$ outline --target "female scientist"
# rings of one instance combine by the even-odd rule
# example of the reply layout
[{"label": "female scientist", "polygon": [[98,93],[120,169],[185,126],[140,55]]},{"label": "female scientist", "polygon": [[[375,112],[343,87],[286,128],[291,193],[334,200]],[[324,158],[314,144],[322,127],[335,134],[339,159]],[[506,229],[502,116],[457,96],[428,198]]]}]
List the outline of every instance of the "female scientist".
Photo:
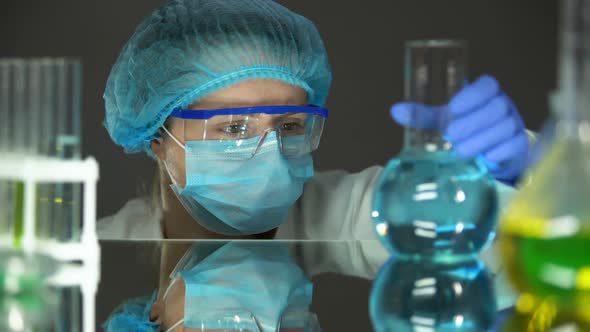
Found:
[{"label": "female scientist", "polygon": [[[105,125],[113,141],[130,153],[145,152],[156,161],[158,173],[154,200],[142,198],[129,201],[116,215],[98,221],[99,236],[103,239],[230,238],[323,239],[375,239],[371,218],[372,193],[383,167],[375,166],[356,174],[339,171],[315,173],[311,154],[318,146],[329,113],[324,107],[330,89],[332,75],[324,44],[314,24],[307,19],[270,0],[172,0],[156,10],[140,24],[121,52],[109,76],[104,95],[106,111]],[[513,182],[523,171],[529,145],[524,124],[515,106],[493,77],[483,76],[460,91],[448,104],[450,112],[456,115],[448,127],[447,137],[459,154],[468,157],[477,156],[496,167],[491,169],[499,184]],[[401,124],[407,123],[409,106],[406,102],[392,106],[392,117]],[[500,202],[507,201],[510,189],[501,193]]]}]

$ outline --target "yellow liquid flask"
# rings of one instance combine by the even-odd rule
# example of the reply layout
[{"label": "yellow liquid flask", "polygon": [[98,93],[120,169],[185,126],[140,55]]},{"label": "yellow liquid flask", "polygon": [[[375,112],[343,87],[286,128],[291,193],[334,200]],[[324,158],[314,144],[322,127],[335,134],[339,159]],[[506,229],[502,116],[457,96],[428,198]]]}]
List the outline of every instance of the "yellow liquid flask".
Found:
[{"label": "yellow liquid flask", "polygon": [[526,181],[502,218],[500,226],[500,240],[503,256],[513,283],[522,294],[520,302],[530,304],[520,306],[521,311],[534,310],[537,300],[549,301],[583,321],[590,321],[590,0],[568,0],[563,2],[559,79],[559,90],[552,106],[555,124],[551,134],[551,143],[547,145],[544,155],[531,170]]}]

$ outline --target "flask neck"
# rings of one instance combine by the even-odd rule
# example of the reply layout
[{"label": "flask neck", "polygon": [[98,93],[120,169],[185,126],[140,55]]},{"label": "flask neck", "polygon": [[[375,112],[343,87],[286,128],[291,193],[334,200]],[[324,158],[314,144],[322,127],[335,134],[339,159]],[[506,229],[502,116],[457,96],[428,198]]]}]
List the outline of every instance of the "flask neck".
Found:
[{"label": "flask neck", "polygon": [[563,4],[561,18],[558,81],[558,93],[551,97],[551,109],[565,129],[575,129],[577,123],[590,121],[590,0],[565,0]]},{"label": "flask neck", "polygon": [[577,121],[573,121],[569,118],[558,118],[556,122],[555,129],[555,139],[560,140],[575,141],[587,144],[590,143],[590,119],[582,119]]},{"label": "flask neck", "polygon": [[405,66],[405,99],[414,104],[415,109],[411,110],[408,125],[405,130],[404,152],[437,152],[450,150],[452,146],[443,138],[450,116],[447,105],[451,99],[464,85],[466,81],[467,63],[467,50],[464,42],[453,40],[421,40],[406,43]]},{"label": "flask neck", "polygon": [[440,130],[425,130],[410,128],[405,129],[404,143],[404,152],[409,153],[416,153],[439,152],[449,151],[452,149],[452,145],[447,141],[443,137]]}]

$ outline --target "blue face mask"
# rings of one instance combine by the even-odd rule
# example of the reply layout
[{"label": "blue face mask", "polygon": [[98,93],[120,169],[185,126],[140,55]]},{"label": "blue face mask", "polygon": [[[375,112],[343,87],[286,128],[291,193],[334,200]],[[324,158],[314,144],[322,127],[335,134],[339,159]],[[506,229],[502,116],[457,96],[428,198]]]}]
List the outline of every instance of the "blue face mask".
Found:
[{"label": "blue face mask", "polygon": [[181,276],[185,283],[185,299],[184,318],[169,328],[169,332],[182,323],[187,328],[202,328],[216,330],[275,332],[282,328],[297,328],[306,331],[318,331],[317,319],[312,325],[309,317],[316,317],[308,311],[312,301],[313,285],[300,268],[293,262],[287,246],[283,243],[266,243],[242,241],[229,243],[201,260],[194,261],[193,251],[199,247],[186,253],[170,276],[176,281]]},{"label": "blue face mask", "polygon": [[[235,149],[236,142],[224,141],[187,141],[185,146],[186,156],[186,185],[183,189],[173,183],[172,188],[183,205],[193,218],[210,231],[226,235],[241,235],[258,234],[274,229],[286,220],[289,209],[302,194],[305,182],[314,175],[312,156],[308,153],[302,155],[286,158],[281,153],[276,135],[268,135],[254,156],[250,158],[251,150],[259,144],[260,137],[241,140],[239,147],[244,149]],[[283,146],[297,145],[297,140],[303,140],[303,135],[283,138]],[[229,143],[235,146],[229,150]]]}]

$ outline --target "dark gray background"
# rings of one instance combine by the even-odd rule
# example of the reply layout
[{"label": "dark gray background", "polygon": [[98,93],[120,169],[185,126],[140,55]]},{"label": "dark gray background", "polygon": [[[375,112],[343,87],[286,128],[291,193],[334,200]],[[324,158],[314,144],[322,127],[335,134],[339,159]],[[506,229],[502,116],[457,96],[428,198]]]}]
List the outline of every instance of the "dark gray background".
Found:
[{"label": "dark gray background", "polygon": [[[316,154],[316,165],[319,170],[337,169],[356,171],[375,164],[383,164],[400,150],[403,130],[392,123],[388,114],[389,105],[402,98],[403,42],[409,39],[446,37],[466,39],[470,47],[470,75],[472,79],[483,73],[489,73],[498,77],[504,88],[514,99],[523,114],[529,128],[537,130],[547,113],[547,93],[555,86],[557,0],[388,0],[339,1],[335,0],[280,0],[284,4],[316,22],[327,46],[333,67],[334,83],[328,103],[331,113],[320,148]],[[108,0],[94,1],[56,0],[52,1],[4,0],[0,6],[0,56],[73,56],[81,58],[84,64],[83,139],[83,154],[97,157],[101,168],[98,201],[98,215],[102,217],[116,212],[126,201],[142,192],[141,187],[150,188],[154,163],[145,155],[125,155],[120,148],[112,143],[102,125],[104,110],[102,95],[107,75],[121,48],[143,17],[160,4],[162,0]]]},{"label": "dark gray background", "polygon": [[[388,114],[389,105],[402,98],[403,42],[409,39],[422,38],[460,38],[468,41],[470,48],[470,75],[472,79],[483,73],[496,75],[521,110],[529,128],[537,129],[547,114],[546,94],[555,87],[557,11],[557,0],[366,0],[360,1],[328,0],[282,1],[288,6],[316,22],[328,48],[334,72],[334,82],[328,105],[331,111],[320,149],[316,155],[316,165],[319,170],[340,168],[354,172],[375,164],[383,164],[400,150],[403,130],[392,123]],[[154,162],[144,155],[126,155],[112,143],[102,125],[104,110],[102,95],[107,75],[120,49],[143,17],[160,4],[160,0],[109,0],[95,1],[57,0],[51,1],[3,0],[0,6],[0,56],[71,56],[81,58],[84,64],[83,137],[83,154],[97,157],[101,167],[98,202],[99,217],[114,213],[129,199],[138,195],[141,186],[150,187]],[[325,331],[340,330],[367,330],[366,296],[369,283],[328,278],[314,300],[319,309],[349,303],[353,305],[320,317]],[[101,320],[124,298],[143,295],[155,280],[153,276],[133,277],[129,269],[138,257],[134,252],[105,251],[103,257],[118,257],[103,260],[103,271],[115,271],[110,277],[105,277],[100,287],[113,287],[121,290],[98,300],[106,303],[99,313]]]}]

